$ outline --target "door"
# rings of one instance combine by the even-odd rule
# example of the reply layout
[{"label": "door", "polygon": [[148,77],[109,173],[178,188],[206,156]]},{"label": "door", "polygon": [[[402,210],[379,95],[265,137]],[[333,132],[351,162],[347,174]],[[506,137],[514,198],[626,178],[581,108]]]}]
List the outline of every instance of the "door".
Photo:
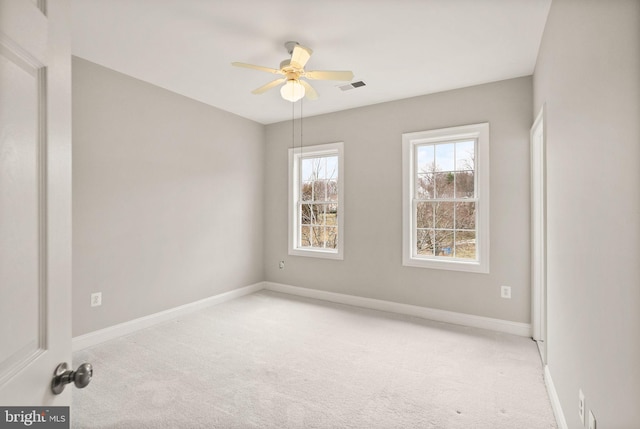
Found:
[{"label": "door", "polygon": [[0,406],[69,406],[71,399],[69,388],[59,396],[51,393],[51,383],[57,364],[71,361],[71,110],[69,14],[69,0],[44,1],[40,0],[0,0]]},{"label": "door", "polygon": [[533,338],[537,342],[542,360],[546,365],[546,339],[547,332],[546,319],[546,203],[545,152],[544,111],[544,105],[531,129],[531,241],[532,245],[531,254],[532,316]]}]

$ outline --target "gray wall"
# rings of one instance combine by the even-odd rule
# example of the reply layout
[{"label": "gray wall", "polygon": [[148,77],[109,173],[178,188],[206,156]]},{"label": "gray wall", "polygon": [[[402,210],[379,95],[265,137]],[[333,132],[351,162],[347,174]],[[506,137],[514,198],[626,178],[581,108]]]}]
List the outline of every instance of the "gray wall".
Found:
[{"label": "gray wall", "polygon": [[[263,280],[262,225],[263,192],[264,126],[77,58],[73,58],[73,336],[78,335],[167,309]],[[90,293],[103,292],[103,306],[90,308]]]},{"label": "gray wall", "polygon": [[[266,126],[265,181],[266,188],[265,273],[267,281],[453,311],[526,323],[530,322],[529,201],[529,131],[532,121],[532,78],[526,77],[382,104],[303,119],[304,145],[341,141],[345,142],[345,256],[343,261],[287,256],[287,149],[292,146],[291,120]],[[402,164],[401,133],[484,122],[490,122],[491,208],[491,270],[490,275],[403,267],[401,258],[402,226]],[[500,299],[500,285],[512,286],[512,300]],[[286,260],[284,271],[278,268],[278,260]]]},{"label": "gray wall", "polygon": [[582,0],[553,0],[534,76],[534,113],[546,104],[548,195],[548,364],[569,428],[581,428],[577,408],[579,388],[584,391],[587,408],[593,409],[599,428],[624,429],[640,427],[640,214],[640,2],[627,0],[604,1]]}]

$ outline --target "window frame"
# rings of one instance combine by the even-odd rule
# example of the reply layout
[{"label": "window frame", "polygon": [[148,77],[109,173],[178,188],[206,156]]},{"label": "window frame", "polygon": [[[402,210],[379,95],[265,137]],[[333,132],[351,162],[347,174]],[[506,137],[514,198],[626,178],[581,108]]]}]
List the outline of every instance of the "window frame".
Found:
[{"label": "window frame", "polygon": [[[489,226],[490,222],[489,213],[489,123],[474,124],[416,132],[402,134],[403,166],[403,266],[450,270],[481,273],[489,274],[490,238]],[[452,259],[448,257],[439,256],[417,255],[416,246],[417,234],[416,207],[416,147],[421,145],[458,142],[466,140],[475,140],[474,162],[476,217],[476,260]]]},{"label": "window frame", "polygon": [[[339,142],[329,143],[288,149],[288,239],[288,255],[344,260],[344,142]],[[301,160],[308,158],[322,157],[325,156],[338,156],[338,175],[337,186],[338,190],[337,227],[338,231],[336,249],[302,247],[298,246],[301,227],[300,220],[300,209],[302,205],[300,198],[301,174]]]}]

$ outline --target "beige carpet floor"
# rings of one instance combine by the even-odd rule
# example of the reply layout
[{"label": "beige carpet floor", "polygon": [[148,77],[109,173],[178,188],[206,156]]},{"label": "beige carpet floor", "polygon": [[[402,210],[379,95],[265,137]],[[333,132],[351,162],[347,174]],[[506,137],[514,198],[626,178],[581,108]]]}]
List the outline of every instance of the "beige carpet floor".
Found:
[{"label": "beige carpet floor", "polygon": [[72,421],[75,428],[382,428],[546,429],[557,428],[543,380],[543,372],[536,346],[532,339],[264,291],[262,291],[74,353],[74,367],[87,360],[94,365],[94,378],[87,389],[73,389]]}]

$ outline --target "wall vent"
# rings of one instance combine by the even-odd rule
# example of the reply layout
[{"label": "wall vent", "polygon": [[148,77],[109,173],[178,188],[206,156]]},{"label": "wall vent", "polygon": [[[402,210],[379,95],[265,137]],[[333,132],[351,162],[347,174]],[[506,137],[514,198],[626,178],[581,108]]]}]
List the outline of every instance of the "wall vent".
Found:
[{"label": "wall vent", "polygon": [[356,82],[352,82],[348,84],[338,86],[342,91],[346,91],[354,89],[365,86],[367,85],[362,81],[358,81]]}]

